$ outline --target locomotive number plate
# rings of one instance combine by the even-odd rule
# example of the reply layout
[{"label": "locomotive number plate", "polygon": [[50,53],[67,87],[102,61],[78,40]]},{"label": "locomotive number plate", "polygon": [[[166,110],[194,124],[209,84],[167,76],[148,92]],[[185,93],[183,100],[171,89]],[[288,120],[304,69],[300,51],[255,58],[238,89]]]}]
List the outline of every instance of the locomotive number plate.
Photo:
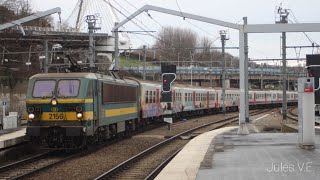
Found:
[{"label": "locomotive number plate", "polygon": [[64,119],[64,114],[62,113],[49,113],[49,119],[52,120],[64,120],[65,118]]}]

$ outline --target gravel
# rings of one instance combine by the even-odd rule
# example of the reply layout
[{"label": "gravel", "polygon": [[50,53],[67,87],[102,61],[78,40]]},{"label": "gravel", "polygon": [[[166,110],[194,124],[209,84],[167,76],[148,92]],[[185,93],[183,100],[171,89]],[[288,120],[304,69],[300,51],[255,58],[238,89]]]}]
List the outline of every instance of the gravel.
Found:
[{"label": "gravel", "polygon": [[91,179],[100,175],[113,167],[135,155],[152,146],[164,140],[166,136],[172,136],[192,128],[211,122],[229,117],[234,116],[239,113],[229,113],[231,114],[221,115],[222,114],[211,116],[201,117],[187,121],[182,122],[172,126],[172,130],[169,132],[166,126],[162,127],[142,133],[132,137],[131,139],[126,139],[114,144],[110,145],[95,152],[82,157],[67,161],[63,163],[53,167],[47,170],[40,172],[29,179]]}]

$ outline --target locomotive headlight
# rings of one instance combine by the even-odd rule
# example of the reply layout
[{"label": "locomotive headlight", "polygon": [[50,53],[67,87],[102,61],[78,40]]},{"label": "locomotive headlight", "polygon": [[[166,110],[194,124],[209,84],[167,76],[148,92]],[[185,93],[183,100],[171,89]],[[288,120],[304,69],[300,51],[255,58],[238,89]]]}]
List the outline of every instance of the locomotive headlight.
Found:
[{"label": "locomotive headlight", "polygon": [[54,98],[51,102],[51,103],[53,106],[57,105],[57,100],[55,99]]},{"label": "locomotive headlight", "polygon": [[77,113],[77,118],[80,118],[78,119],[82,118],[83,114],[82,116],[82,113]]},{"label": "locomotive headlight", "polygon": [[31,118],[31,120],[34,119],[35,115],[32,113],[31,112],[28,116],[30,120]]}]

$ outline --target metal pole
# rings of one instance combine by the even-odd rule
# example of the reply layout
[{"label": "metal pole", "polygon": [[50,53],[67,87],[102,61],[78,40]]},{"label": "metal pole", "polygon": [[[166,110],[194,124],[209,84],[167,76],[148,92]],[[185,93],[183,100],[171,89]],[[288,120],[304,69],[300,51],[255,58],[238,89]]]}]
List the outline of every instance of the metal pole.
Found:
[{"label": "metal pole", "polygon": [[81,13],[82,13],[83,4],[83,0],[81,0],[80,3],[79,8],[80,6],[79,10],[76,22],[76,30],[79,31],[80,29],[79,25]]},{"label": "metal pole", "polygon": [[242,26],[239,31],[239,43],[240,47],[239,52],[240,62],[239,66],[240,76],[240,102],[239,127],[238,134],[242,135],[249,134],[248,130],[246,126],[246,111],[249,109],[246,109],[246,95],[245,88],[247,79],[245,79],[245,72],[248,71],[248,67],[245,66],[245,39],[244,26]]},{"label": "metal pole", "polygon": [[88,21],[89,37],[89,54],[88,52],[89,60],[89,67],[92,68],[94,67],[94,46],[93,39],[94,27],[94,23],[92,21]]},{"label": "metal pole", "polygon": [[[286,63],[286,32],[282,32],[282,63],[283,63],[282,70],[283,73],[282,78],[283,97],[282,108],[283,116],[283,120],[286,120],[287,118],[287,104],[286,87],[287,83],[286,82],[286,68],[287,70]],[[286,21],[286,16],[282,16],[282,19],[285,24]]]},{"label": "metal pole", "polygon": [[3,112],[3,117],[1,121],[1,125],[2,127],[0,129],[3,129],[3,125],[5,117],[5,103],[3,101],[3,110],[2,114]]},{"label": "metal pole", "polygon": [[[119,60],[119,31],[117,27],[115,30],[114,28],[115,42],[115,65],[114,69],[116,70],[120,69],[118,68]],[[115,25],[116,26],[120,23],[116,22]]]},{"label": "metal pole", "polygon": [[210,53],[210,58],[211,62],[210,67],[210,87],[212,88],[213,87],[213,83],[212,74],[213,64],[212,59],[213,61],[211,51]]},{"label": "metal pole", "polygon": [[222,59],[224,62],[224,64],[222,70],[222,111],[224,115],[226,111],[225,101],[225,97],[226,81],[226,67],[225,50],[225,46],[226,34],[221,31],[220,31],[222,47]]},{"label": "metal pole", "polygon": [[[250,120],[249,107],[249,83],[248,70],[247,70],[249,65],[248,64],[249,59],[248,44],[248,33],[244,33],[244,47],[245,67],[246,69],[244,73],[245,73],[245,105],[246,105],[245,110],[246,108],[245,115],[245,120],[248,124]],[[244,17],[243,19],[244,21],[244,25],[246,25],[248,24],[247,17]]]},{"label": "metal pole", "polygon": [[263,75],[261,73],[260,80],[260,88],[262,91],[263,87]]},{"label": "metal pole", "polygon": [[143,80],[146,80],[146,45],[143,45],[144,57],[143,73]]},{"label": "metal pole", "polygon": [[48,49],[48,40],[46,40],[48,39],[44,40],[45,52],[44,67],[44,73],[48,73],[48,60],[49,56]]},{"label": "metal pole", "polygon": [[140,71],[141,61],[141,51],[139,49],[139,66],[138,64],[139,71],[138,69],[140,75]]},{"label": "metal pole", "polygon": [[191,53],[191,87],[193,84],[193,56]]},{"label": "metal pole", "polygon": [[4,55],[5,51],[5,48],[3,46],[3,51],[1,64],[3,65],[4,61],[4,59],[5,53]]}]

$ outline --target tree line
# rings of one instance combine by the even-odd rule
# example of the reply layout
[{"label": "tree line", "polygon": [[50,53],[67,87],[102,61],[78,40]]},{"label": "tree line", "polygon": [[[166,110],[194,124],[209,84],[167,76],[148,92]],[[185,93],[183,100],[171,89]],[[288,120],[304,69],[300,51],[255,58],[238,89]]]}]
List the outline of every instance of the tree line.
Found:
[{"label": "tree line", "polygon": [[[0,15],[1,13],[0,20],[0,24],[1,24],[15,20],[28,16],[35,13],[35,12],[32,8],[31,3],[27,0],[0,0]],[[23,24],[26,26],[32,26],[47,27],[51,27],[53,22],[53,18],[51,16],[47,16],[47,17],[42,18],[25,23]]]}]

